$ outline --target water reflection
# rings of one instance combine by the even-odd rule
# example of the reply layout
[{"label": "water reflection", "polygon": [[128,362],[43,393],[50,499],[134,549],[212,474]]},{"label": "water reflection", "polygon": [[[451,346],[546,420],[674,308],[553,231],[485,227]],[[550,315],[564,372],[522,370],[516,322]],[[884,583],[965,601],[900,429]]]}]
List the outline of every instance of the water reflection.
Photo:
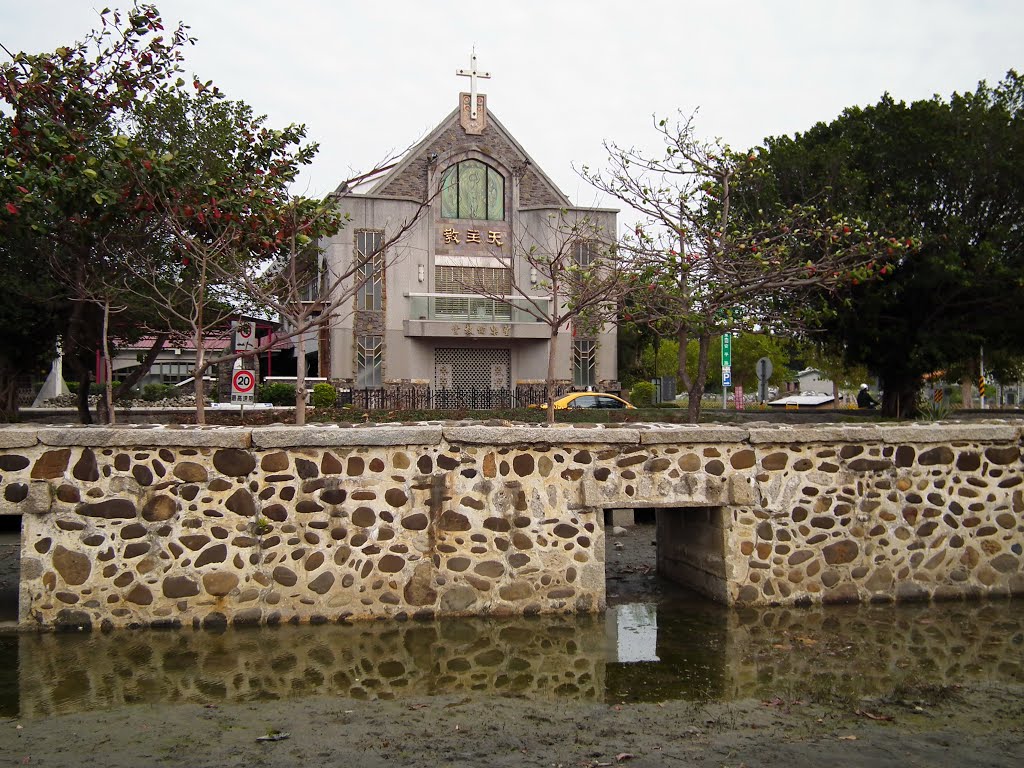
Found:
[{"label": "water reflection", "polygon": [[600,617],[543,617],[503,621],[472,620],[239,629],[222,632],[160,631],[0,636],[0,715],[34,717],[136,703],[256,701],[315,695],[363,698],[423,697],[437,694],[474,693],[605,701],[697,700],[834,695],[883,695],[911,681],[944,684],[998,680],[1024,681],[1024,603],[1018,602],[900,607],[846,607],[733,611],[699,602],[623,605]]}]

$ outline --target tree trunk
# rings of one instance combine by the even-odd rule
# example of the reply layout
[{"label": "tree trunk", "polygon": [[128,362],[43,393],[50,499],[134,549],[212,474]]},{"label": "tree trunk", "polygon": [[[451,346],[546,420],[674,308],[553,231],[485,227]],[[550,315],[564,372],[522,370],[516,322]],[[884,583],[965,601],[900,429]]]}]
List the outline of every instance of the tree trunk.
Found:
[{"label": "tree trunk", "polygon": [[554,406],[555,394],[555,377],[556,343],[558,335],[558,329],[556,325],[552,325],[549,343],[547,369],[545,385],[547,408],[546,420],[548,424],[553,424],[555,420],[555,410]]},{"label": "tree trunk", "polygon": [[305,333],[300,333],[295,340],[297,368],[296,372],[295,405],[294,421],[297,426],[303,426],[306,422],[306,384]]},{"label": "tree trunk", "polygon": [[17,421],[18,417],[17,388],[17,376],[6,373],[0,373],[0,422],[12,422]]},{"label": "tree trunk", "polygon": [[962,399],[962,407],[966,409],[974,408],[973,388],[974,386],[973,363],[970,368],[965,372],[960,382]]},{"label": "tree trunk", "polygon": [[93,421],[89,406],[89,388],[92,377],[92,370],[96,350],[94,344],[84,341],[90,334],[85,333],[87,324],[85,313],[91,305],[83,301],[73,301],[66,333],[62,342],[64,349],[64,360],[69,366],[79,385],[77,396],[77,407],[80,423],[89,425]]},{"label": "tree trunk", "polygon": [[919,384],[914,381],[899,381],[893,382],[883,381],[883,388],[881,407],[881,415],[894,418],[903,419],[913,418],[918,414],[917,403],[919,392]]},{"label": "tree trunk", "polygon": [[151,370],[152,366],[162,350],[169,336],[168,332],[160,332],[156,337],[152,346],[139,366],[120,383],[113,393],[113,400],[116,401],[125,397],[144,376]]},{"label": "tree trunk", "polygon": [[79,389],[77,395],[77,407],[81,424],[91,424],[93,420],[90,410],[89,404],[89,400],[91,381],[91,373],[88,368],[81,366],[79,376]]},{"label": "tree trunk", "polygon": [[102,360],[104,375],[104,388],[102,400],[104,414],[103,422],[112,425],[116,423],[116,415],[114,410],[113,401],[112,363],[109,342],[109,324],[110,302],[106,301],[103,306],[102,341]]},{"label": "tree trunk", "polygon": [[205,361],[205,352],[203,346],[203,337],[201,333],[195,334],[196,348],[196,362],[194,372],[194,392],[196,408],[196,425],[205,425],[205,388],[203,380],[207,365]]},{"label": "tree trunk", "polygon": [[691,385],[688,391],[688,421],[695,424],[699,423],[701,411],[702,399],[704,392],[706,379],[711,336],[705,332],[698,337],[699,346],[698,351],[698,366],[695,375],[691,381]]}]

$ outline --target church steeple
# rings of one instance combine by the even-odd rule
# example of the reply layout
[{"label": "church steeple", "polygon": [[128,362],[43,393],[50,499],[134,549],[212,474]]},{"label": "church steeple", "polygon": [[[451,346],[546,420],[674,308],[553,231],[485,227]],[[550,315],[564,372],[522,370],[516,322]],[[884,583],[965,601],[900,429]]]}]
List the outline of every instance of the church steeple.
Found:
[{"label": "church steeple", "polygon": [[470,77],[470,93],[460,93],[460,123],[467,133],[477,135],[481,134],[486,126],[486,95],[477,93],[477,79],[490,79],[491,76],[489,72],[478,70],[475,48],[471,52],[471,65],[469,70],[459,69],[455,72],[459,76]]}]

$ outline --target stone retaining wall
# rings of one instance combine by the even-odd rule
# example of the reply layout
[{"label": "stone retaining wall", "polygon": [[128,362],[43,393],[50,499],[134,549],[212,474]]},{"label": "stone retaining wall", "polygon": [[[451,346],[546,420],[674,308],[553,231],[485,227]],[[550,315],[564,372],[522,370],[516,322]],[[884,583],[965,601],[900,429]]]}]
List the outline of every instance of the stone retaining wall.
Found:
[{"label": "stone retaining wall", "polygon": [[231,623],[325,622],[353,618],[600,611],[604,604],[604,535],[601,509],[622,507],[703,508],[717,531],[702,543],[706,559],[716,559],[718,597],[732,603],[778,603],[941,598],[1023,592],[1024,501],[1020,426],[1005,424],[869,427],[489,426],[452,423],[404,426],[221,428],[0,428],[0,512],[22,515],[20,622],[24,625],[217,625]]}]

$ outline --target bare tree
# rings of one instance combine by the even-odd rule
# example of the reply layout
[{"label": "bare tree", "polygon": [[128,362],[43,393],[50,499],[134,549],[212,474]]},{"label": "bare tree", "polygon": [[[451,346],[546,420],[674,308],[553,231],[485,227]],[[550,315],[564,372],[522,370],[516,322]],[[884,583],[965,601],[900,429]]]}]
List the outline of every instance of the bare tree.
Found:
[{"label": "bare tree", "polygon": [[290,235],[270,263],[244,262],[225,270],[219,264],[214,266],[220,280],[235,284],[238,290],[266,311],[280,317],[284,330],[276,335],[279,341],[294,340],[297,361],[295,403],[295,424],[305,424],[306,398],[305,342],[308,332],[328,327],[350,311],[352,299],[367,280],[366,266],[382,260],[386,267],[395,263],[401,256],[392,248],[402,240],[429,207],[429,200],[419,204],[413,214],[398,223],[372,252],[359,254],[339,270],[331,270],[324,260],[319,238],[335,233],[343,224],[338,215],[338,205],[358,180],[384,171],[388,165],[382,163],[373,171],[342,183],[337,192],[320,202],[298,197],[292,200],[283,215]]},{"label": "bare tree", "polygon": [[[581,174],[596,187],[634,209],[641,218],[634,231],[622,239],[619,246],[622,257],[629,260],[635,281],[629,300],[633,319],[670,331],[679,343],[678,375],[689,395],[688,419],[698,421],[713,338],[731,330],[778,329],[790,333],[814,324],[805,298],[811,294],[887,274],[893,254],[913,244],[877,237],[861,220],[821,216],[811,204],[764,212],[736,194],[737,188],[755,184],[759,170],[757,153],[735,153],[719,141],[707,142],[696,137],[692,115],[673,124],[665,120],[655,121],[655,128],[665,149],[663,156],[649,156],[642,151],[606,142],[610,163],[607,171],[581,169]],[[686,348],[691,337],[698,340],[697,369],[691,374],[686,365]]]},{"label": "bare tree", "polygon": [[563,209],[551,213],[533,231],[527,227],[515,236],[511,253],[494,252],[509,276],[509,284],[500,288],[482,281],[461,284],[466,291],[510,307],[546,325],[549,330],[545,384],[548,423],[553,423],[556,386],[557,340],[563,331],[573,327],[581,336],[596,336],[607,323],[615,322],[619,303],[629,282],[614,251],[615,233],[604,231],[587,210]]}]

